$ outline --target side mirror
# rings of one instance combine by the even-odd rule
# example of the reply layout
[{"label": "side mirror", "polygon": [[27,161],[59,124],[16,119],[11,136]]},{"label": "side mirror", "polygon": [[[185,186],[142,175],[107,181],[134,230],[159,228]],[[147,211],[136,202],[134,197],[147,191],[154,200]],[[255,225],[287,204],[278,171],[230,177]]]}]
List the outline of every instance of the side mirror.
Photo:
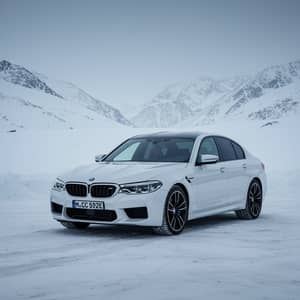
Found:
[{"label": "side mirror", "polygon": [[201,159],[200,163],[198,160],[196,163],[196,165],[200,165],[209,164],[217,163],[219,160],[219,156],[215,155],[207,154],[203,154],[202,156],[201,154]]},{"label": "side mirror", "polygon": [[95,162],[101,162],[106,156],[106,154],[98,154],[100,155],[96,155],[95,158]]}]

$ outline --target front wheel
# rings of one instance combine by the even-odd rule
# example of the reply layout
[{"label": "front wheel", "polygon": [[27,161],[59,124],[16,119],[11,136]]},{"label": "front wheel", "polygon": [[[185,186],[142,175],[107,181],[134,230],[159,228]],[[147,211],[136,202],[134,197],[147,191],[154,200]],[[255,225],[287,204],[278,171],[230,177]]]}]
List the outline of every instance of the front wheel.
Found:
[{"label": "front wheel", "polygon": [[183,230],[187,221],[188,215],[188,200],[187,196],[181,187],[175,185],[169,192],[166,201],[164,212],[163,220],[163,224],[159,227],[154,228],[154,231],[159,234],[165,235],[169,235],[178,234]]},{"label": "front wheel", "polygon": [[61,224],[65,227],[69,229],[84,229],[88,228],[90,224],[88,223],[74,222],[60,221]]},{"label": "front wheel", "polygon": [[250,184],[247,195],[247,200],[245,209],[240,210],[236,211],[235,212],[238,218],[243,219],[254,219],[258,218],[261,212],[262,206],[262,198],[263,200],[262,192],[262,188],[260,183],[258,180],[254,179]]}]

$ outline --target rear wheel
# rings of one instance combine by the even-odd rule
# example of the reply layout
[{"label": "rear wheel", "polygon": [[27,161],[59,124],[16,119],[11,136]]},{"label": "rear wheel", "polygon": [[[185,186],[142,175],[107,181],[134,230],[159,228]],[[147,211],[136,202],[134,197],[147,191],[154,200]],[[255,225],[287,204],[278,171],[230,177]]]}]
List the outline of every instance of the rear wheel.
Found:
[{"label": "rear wheel", "polygon": [[236,211],[236,214],[238,218],[243,219],[254,219],[258,218],[261,212],[262,206],[262,188],[260,182],[256,179],[255,179],[250,183],[249,190],[248,188],[247,200],[245,209],[240,210]]},{"label": "rear wheel", "polygon": [[60,223],[65,227],[69,229],[84,229],[88,228],[90,224],[89,223],[73,222],[61,221]]},{"label": "rear wheel", "polygon": [[188,215],[188,200],[187,196],[180,186],[175,185],[168,194],[166,201],[163,220],[163,224],[159,227],[154,228],[154,231],[159,234],[165,235],[169,235],[178,234],[183,230],[187,221]]}]

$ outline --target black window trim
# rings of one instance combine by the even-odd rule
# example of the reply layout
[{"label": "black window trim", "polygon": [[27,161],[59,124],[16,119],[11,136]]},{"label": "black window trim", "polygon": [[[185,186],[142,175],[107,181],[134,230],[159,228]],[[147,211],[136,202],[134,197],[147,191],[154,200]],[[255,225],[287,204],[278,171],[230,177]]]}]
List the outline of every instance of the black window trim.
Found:
[{"label": "black window trim", "polygon": [[236,150],[234,146],[234,144],[236,145],[242,150],[243,158],[239,159],[240,158],[235,159],[238,160],[246,159],[245,151],[244,150],[242,146],[233,140],[231,139],[229,139],[231,142],[233,146],[234,151],[236,155],[237,158],[238,156]]}]

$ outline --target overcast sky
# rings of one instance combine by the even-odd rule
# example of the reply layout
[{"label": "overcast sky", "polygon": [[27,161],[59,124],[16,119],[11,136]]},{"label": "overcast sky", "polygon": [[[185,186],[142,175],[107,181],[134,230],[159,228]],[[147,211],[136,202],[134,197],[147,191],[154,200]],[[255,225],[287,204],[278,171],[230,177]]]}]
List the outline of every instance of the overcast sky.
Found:
[{"label": "overcast sky", "polygon": [[113,104],[117,104],[147,101],[166,85],[175,82],[205,76],[210,76],[218,78],[250,74],[269,65],[283,63],[300,58],[300,0],[266,1],[261,0],[237,1],[199,1],[156,1],[152,0],[122,1],[62,1],[29,1],[0,0],[0,59],[7,59],[55,78],[73,82],[99,98]]}]

